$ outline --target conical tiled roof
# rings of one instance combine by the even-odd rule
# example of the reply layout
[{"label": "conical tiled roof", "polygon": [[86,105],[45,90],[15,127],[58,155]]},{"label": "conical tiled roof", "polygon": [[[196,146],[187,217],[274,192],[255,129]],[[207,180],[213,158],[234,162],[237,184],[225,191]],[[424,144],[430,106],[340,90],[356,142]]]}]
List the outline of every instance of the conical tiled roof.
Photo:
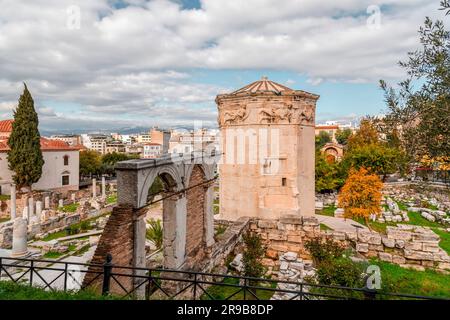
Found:
[{"label": "conical tiled roof", "polygon": [[268,92],[272,92],[278,94],[282,93],[283,92],[294,92],[294,90],[278,83],[274,82],[270,80],[269,81],[267,77],[262,77],[261,80],[257,81],[245,86],[244,87],[233,92],[231,94],[247,93]]}]

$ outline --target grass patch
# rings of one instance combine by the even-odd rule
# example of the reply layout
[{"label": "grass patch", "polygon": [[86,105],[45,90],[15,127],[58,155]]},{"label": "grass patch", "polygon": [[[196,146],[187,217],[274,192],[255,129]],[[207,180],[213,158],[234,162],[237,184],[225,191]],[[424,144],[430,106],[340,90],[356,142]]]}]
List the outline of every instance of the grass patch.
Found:
[{"label": "grass patch", "polygon": [[333,229],[324,224],[321,223],[320,226],[320,230],[324,231],[329,230],[333,230]]},{"label": "grass patch", "polygon": [[60,210],[63,212],[71,213],[76,212],[77,209],[79,205],[79,203],[72,203],[70,204],[64,205]]},{"label": "grass patch", "polygon": [[10,200],[10,195],[2,194],[0,194],[0,201],[3,201]]},{"label": "grass patch", "polygon": [[82,256],[84,254],[90,249],[90,245],[88,244],[87,244],[78,250],[74,252],[74,255],[78,256]]},{"label": "grass patch", "polygon": [[316,210],[316,214],[328,216],[330,216],[334,217],[334,212],[336,209],[337,208],[333,205],[331,206],[327,206],[325,207],[321,210]]},{"label": "grass patch", "polygon": [[107,204],[110,204],[117,203],[117,194],[112,195],[108,196],[106,200]]},{"label": "grass patch", "polygon": [[408,212],[408,216],[410,220],[408,224],[415,225],[431,227],[442,227],[442,225],[436,222],[428,221],[427,219],[423,218],[419,212],[410,212],[412,211]]},{"label": "grass patch", "polygon": [[408,294],[450,298],[450,276],[428,269],[425,271],[419,271],[403,268],[397,265],[376,260],[371,260],[371,264],[379,265],[381,272],[382,290],[387,292]]},{"label": "grass patch", "polygon": [[63,230],[56,232],[50,234],[41,240],[44,241],[48,241],[52,240],[71,235],[73,235],[77,234],[81,232],[85,232],[94,229],[94,226],[91,226],[90,223],[102,217],[109,215],[109,213],[103,213],[105,214],[85,220],[79,222],[71,225],[70,228],[70,232],[67,228]]},{"label": "grass patch", "polygon": [[6,218],[0,218],[0,223],[6,222],[10,220],[10,218],[8,217],[4,217]]},{"label": "grass patch", "polygon": [[217,205],[213,205],[213,213],[214,215],[219,214],[220,207]]},{"label": "grass patch", "polygon": [[370,227],[370,229],[377,232],[382,234],[386,234],[387,225],[388,226],[395,226],[398,224],[394,222],[389,222],[381,223],[377,221],[369,221],[369,226],[366,224],[365,219],[361,218],[363,217],[360,217],[351,219],[365,226]]},{"label": "grass patch", "polygon": [[[213,285],[206,290],[215,300],[224,300],[236,292],[241,288],[230,286]],[[270,300],[274,293],[273,291],[258,289],[255,294],[257,295],[260,300]],[[239,284],[239,279],[235,278],[226,278],[221,282],[224,284],[230,284],[235,285]],[[228,300],[244,300],[244,292],[239,292]],[[209,296],[205,294],[201,295],[201,300],[210,300]],[[251,293],[247,292],[246,295],[246,299],[250,299],[253,297]],[[277,283],[273,282],[274,283],[270,283],[270,288],[276,288]]]},{"label": "grass patch", "polygon": [[69,245],[67,250],[66,251],[61,253],[62,252],[50,251],[43,255],[43,258],[52,259],[57,259],[64,255],[68,254],[69,252],[74,251],[76,250],[76,246],[72,244],[70,245]]},{"label": "grass patch", "polygon": [[214,199],[213,202],[214,205],[218,205],[219,203],[219,199]]},{"label": "grass patch", "polygon": [[224,234],[227,229],[227,226],[223,225],[218,225],[216,229],[215,227],[215,233],[214,237],[216,238],[223,234]]},{"label": "grass patch", "polygon": [[70,292],[56,291],[56,292],[44,290],[42,288],[34,287],[24,284],[19,284],[9,281],[0,281],[0,300],[116,300],[121,298],[110,296],[103,296],[91,291],[86,290],[75,292]]},{"label": "grass patch", "polygon": [[450,255],[450,233],[437,228],[432,228],[432,229],[441,239],[438,245]]}]

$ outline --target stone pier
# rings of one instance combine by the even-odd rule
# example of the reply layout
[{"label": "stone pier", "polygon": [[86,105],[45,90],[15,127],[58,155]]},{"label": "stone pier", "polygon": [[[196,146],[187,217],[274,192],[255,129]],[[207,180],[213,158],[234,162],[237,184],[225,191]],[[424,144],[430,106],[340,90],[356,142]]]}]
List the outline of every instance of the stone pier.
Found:
[{"label": "stone pier", "polygon": [[106,197],[106,183],[105,178],[106,177],[102,176],[102,180],[101,183],[102,181],[101,189],[102,187],[101,193],[102,191],[102,198],[105,199]]},{"label": "stone pier", "polygon": [[22,218],[18,218],[14,220],[13,231],[13,241],[11,257],[17,258],[18,257],[22,257],[26,256],[28,252],[27,247],[27,233],[28,229],[26,220]]},{"label": "stone pier", "polygon": [[49,209],[50,207],[50,197],[48,196],[47,195],[44,199],[44,207],[45,209]]},{"label": "stone pier", "polygon": [[31,196],[28,200],[28,206],[29,210],[28,208],[29,215],[30,217],[34,216],[34,200]]},{"label": "stone pier", "polygon": [[38,219],[39,222],[41,220],[42,210],[42,201],[36,201],[36,215]]},{"label": "stone pier", "polygon": [[11,220],[14,220],[16,217],[16,186],[15,184],[11,184],[10,189],[10,216]]},{"label": "stone pier", "polygon": [[95,193],[97,192],[96,187],[96,180],[94,177],[92,180],[92,197],[95,198],[96,198],[97,194]]}]

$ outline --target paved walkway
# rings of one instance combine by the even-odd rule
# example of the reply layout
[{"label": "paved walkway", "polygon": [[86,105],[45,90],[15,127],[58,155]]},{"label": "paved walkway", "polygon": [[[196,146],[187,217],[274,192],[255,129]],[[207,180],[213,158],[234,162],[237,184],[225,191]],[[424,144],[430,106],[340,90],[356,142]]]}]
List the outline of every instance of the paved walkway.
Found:
[{"label": "paved walkway", "polygon": [[327,226],[335,231],[350,232],[354,232],[358,229],[370,230],[367,227],[353,220],[322,215],[315,215],[318,219],[319,223],[323,224]]}]

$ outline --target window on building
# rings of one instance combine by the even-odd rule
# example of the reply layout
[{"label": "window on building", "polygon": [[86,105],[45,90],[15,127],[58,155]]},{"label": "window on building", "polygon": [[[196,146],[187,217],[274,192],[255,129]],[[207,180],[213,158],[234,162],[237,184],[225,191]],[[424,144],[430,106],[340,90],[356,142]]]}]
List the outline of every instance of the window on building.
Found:
[{"label": "window on building", "polygon": [[63,186],[68,185],[69,185],[69,175],[63,175],[62,178],[62,184]]},{"label": "window on building", "polygon": [[286,178],[284,176],[282,179],[282,186],[286,186],[287,182]]},{"label": "window on building", "polygon": [[63,159],[64,163],[65,166],[69,165],[69,156],[68,155],[64,155]]}]

